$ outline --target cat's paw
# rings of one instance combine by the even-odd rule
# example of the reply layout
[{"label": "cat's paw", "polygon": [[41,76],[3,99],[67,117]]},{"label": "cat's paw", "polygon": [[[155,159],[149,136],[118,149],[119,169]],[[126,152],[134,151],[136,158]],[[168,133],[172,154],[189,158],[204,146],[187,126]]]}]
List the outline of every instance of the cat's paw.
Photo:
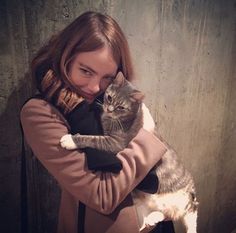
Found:
[{"label": "cat's paw", "polygon": [[151,212],[148,216],[144,217],[144,225],[147,227],[155,226],[157,223],[163,221],[165,219],[164,214],[158,211],[153,211],[155,212]]},{"label": "cat's paw", "polygon": [[74,142],[72,138],[72,135],[71,134],[67,134],[65,135],[60,139],[60,143],[61,147],[66,148],[64,149],[71,150],[76,149],[78,148],[76,144]]}]

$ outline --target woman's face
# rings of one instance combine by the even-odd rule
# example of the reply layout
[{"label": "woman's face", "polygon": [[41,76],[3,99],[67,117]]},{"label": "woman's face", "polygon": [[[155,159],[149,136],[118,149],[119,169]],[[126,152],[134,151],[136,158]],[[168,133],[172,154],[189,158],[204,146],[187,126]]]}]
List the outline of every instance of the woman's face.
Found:
[{"label": "woman's face", "polygon": [[117,72],[118,66],[114,60],[110,48],[106,46],[102,48],[94,51],[88,52],[84,52],[77,54],[70,67],[69,72],[69,77],[74,86],[77,90],[79,94],[83,97],[91,104],[97,96],[105,91],[108,86],[112,81],[115,77]]}]

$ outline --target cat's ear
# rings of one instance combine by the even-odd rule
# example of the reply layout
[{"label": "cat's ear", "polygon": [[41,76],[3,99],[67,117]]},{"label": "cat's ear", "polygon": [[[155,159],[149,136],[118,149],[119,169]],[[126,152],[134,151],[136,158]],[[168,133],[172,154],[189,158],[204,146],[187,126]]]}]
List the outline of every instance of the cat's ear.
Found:
[{"label": "cat's ear", "polygon": [[141,91],[134,91],[131,95],[130,93],[130,97],[131,101],[141,103],[143,100],[145,96]]},{"label": "cat's ear", "polygon": [[117,74],[115,79],[114,79],[113,83],[118,86],[123,86],[125,82],[125,78],[122,72],[118,72],[118,74]]}]

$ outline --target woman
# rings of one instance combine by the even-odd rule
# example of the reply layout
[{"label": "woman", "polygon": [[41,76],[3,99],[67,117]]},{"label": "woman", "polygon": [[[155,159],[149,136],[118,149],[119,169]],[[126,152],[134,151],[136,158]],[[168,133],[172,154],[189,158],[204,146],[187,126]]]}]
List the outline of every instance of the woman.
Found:
[{"label": "woman", "polygon": [[[68,117],[80,103],[92,104],[97,97],[104,92],[116,75],[118,71],[122,71],[127,80],[133,80],[133,71],[127,42],[123,33],[117,23],[111,17],[93,12],[85,12],[57,35],[51,38],[48,44],[41,48],[32,63],[32,76],[36,81],[41,97],[29,100],[23,107],[21,113],[21,120],[26,140],[32,149],[35,155],[56,179],[60,185],[62,190],[61,201],[58,224],[58,233],[74,233],[78,232],[93,233],[139,233],[139,225],[136,210],[131,198],[130,193],[144,178],[150,170],[159,160],[166,150],[165,146],[153,135],[154,123],[147,109],[143,108],[145,117],[143,127],[125,150],[116,155],[123,167],[118,173],[97,171],[93,172],[87,168],[86,154],[81,151],[68,151],[60,147],[59,142],[61,137],[73,130],[68,122]],[[81,208],[78,212],[78,202],[86,205],[84,228],[82,223],[77,224],[77,218],[81,213]]]}]

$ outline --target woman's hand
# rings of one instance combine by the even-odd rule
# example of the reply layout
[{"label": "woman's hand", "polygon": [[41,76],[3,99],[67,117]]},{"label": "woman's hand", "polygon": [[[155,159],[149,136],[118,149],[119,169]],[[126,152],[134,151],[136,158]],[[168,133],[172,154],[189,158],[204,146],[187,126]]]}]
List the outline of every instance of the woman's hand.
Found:
[{"label": "woman's hand", "polygon": [[154,132],[155,128],[155,123],[151,115],[149,110],[144,103],[142,103],[143,119],[143,128],[148,131],[150,132]]}]

